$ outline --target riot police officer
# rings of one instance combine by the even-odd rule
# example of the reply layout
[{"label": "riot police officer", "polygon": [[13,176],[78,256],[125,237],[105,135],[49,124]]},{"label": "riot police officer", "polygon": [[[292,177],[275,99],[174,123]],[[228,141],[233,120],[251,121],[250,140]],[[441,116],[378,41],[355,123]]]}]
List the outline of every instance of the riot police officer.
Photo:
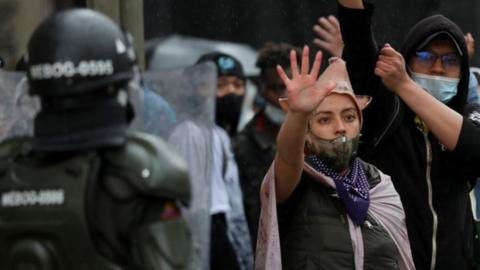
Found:
[{"label": "riot police officer", "polygon": [[189,204],[190,189],[186,165],[167,144],[157,137],[127,130],[134,114],[127,93],[138,75],[134,51],[129,39],[114,22],[100,13],[86,9],[72,9],[58,13],[47,19],[35,30],[28,44],[27,71],[30,94],[40,98],[41,108],[34,118],[34,137],[14,137],[0,143],[0,269],[184,269],[188,267],[190,244],[190,235],[179,209],[180,204]]}]

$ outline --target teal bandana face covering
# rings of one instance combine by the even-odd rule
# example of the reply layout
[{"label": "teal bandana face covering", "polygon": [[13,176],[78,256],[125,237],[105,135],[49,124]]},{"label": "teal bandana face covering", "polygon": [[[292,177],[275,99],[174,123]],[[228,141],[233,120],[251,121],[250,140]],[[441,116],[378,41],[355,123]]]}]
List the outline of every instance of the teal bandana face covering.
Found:
[{"label": "teal bandana face covering", "polygon": [[460,79],[450,78],[442,76],[436,76],[428,75],[417,73],[412,72],[412,79],[419,85],[438,100],[442,102],[442,103],[446,103],[450,101],[457,93],[457,87]]}]

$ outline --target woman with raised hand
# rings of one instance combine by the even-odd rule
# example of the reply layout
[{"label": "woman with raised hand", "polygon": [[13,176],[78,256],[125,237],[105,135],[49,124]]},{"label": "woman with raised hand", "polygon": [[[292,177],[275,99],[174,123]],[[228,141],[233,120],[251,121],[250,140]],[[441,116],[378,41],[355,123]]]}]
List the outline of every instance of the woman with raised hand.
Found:
[{"label": "woman with raised hand", "polygon": [[303,50],[300,69],[294,52],[290,55],[292,78],[288,77],[281,66],[277,70],[287,89],[287,97],[280,102],[288,114],[278,136],[276,157],[264,180],[261,193],[262,207],[257,246],[256,269],[288,269],[414,269],[405,223],[403,207],[389,177],[373,166],[360,160],[356,155],[362,123],[362,111],[368,104],[371,98],[364,96],[356,96],[353,92],[343,60],[332,58],[328,67],[317,81],[322,53],[317,53],[310,72],[309,51],[307,46]]}]

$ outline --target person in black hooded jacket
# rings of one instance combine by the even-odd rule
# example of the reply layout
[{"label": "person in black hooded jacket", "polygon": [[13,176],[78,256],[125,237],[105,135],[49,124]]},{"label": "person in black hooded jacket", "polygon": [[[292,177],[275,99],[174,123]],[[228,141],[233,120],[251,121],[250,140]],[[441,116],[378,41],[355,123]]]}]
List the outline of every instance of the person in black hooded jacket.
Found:
[{"label": "person in black hooded jacket", "polygon": [[391,176],[396,189],[399,193],[406,212],[406,220],[414,261],[417,269],[468,269],[473,266],[473,223],[468,194],[478,174],[478,164],[480,157],[478,118],[473,117],[476,112],[462,118],[468,92],[469,70],[467,50],[462,32],[457,25],[441,15],[435,15],[418,22],[407,35],[400,53],[387,44],[379,50],[373,37],[371,23],[374,6],[359,0],[339,0],[338,16],[345,45],[343,53],[354,89],[358,89],[358,93],[374,96],[371,105],[364,111],[365,118],[359,155]]}]

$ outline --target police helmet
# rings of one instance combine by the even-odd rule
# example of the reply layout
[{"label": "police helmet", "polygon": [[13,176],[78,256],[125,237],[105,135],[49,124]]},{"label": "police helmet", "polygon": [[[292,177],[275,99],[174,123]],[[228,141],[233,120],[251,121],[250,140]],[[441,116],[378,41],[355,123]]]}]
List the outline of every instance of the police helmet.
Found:
[{"label": "police helmet", "polygon": [[107,88],[106,86],[125,83],[133,77],[136,64],[136,58],[130,38],[108,17],[94,10],[79,8],[62,11],[48,18],[34,31],[28,44],[27,73],[30,84],[30,93],[42,96],[61,96],[88,92]]},{"label": "police helmet", "polygon": [[33,146],[36,150],[47,151],[69,151],[108,146],[115,146],[124,144],[129,123],[133,117],[133,111],[128,101],[128,91],[139,76],[139,72],[130,38],[114,22],[104,15],[93,10],[76,8],[56,13],[42,22],[34,32],[29,42],[26,60],[30,94],[39,96],[41,101],[41,109],[35,117],[34,124],[34,139]]}]

